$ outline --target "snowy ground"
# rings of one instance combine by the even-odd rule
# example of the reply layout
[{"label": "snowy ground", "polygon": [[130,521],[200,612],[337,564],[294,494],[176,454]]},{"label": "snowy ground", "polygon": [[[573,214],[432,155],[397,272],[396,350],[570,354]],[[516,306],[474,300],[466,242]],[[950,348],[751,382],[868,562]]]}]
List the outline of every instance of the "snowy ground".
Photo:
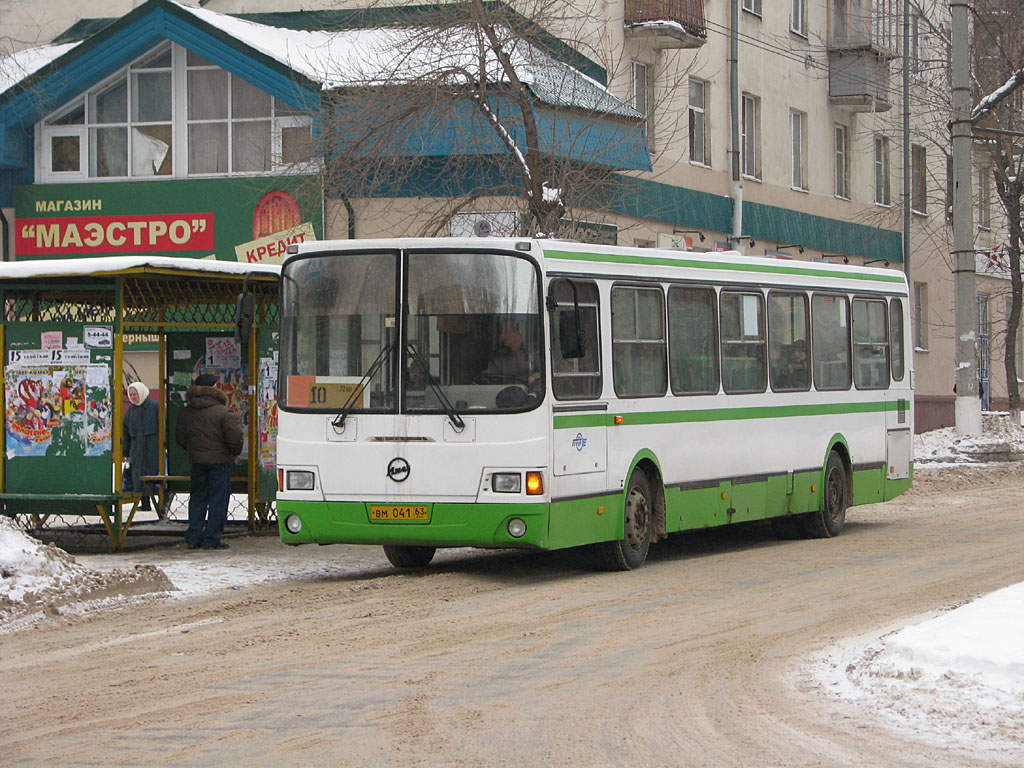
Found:
[{"label": "snowy ground", "polygon": [[1024,584],[1018,584],[883,634],[848,639],[811,662],[810,675],[820,681],[833,698],[875,711],[895,730],[907,732],[936,745],[961,744],[990,759],[1019,760],[1024,723]]},{"label": "snowy ground", "polygon": [[[810,672],[835,698],[879,712],[895,728],[932,740],[977,744],[977,750],[996,753],[1009,743],[1018,746],[1024,729],[1024,584],[1017,584],[963,605],[911,621],[907,626],[882,629],[869,636],[848,639],[811,662]],[[250,537],[244,546],[201,559],[179,545],[124,554],[73,557],[53,545],[44,545],[20,531],[9,519],[0,517],[0,633],[30,629],[45,613],[89,614],[128,600],[185,597],[206,591],[240,587],[267,580],[337,574],[340,568],[363,570],[388,567],[378,549],[366,548],[365,558],[340,563],[304,549],[299,557],[273,537]],[[961,440],[951,428],[915,436],[915,462],[921,472],[943,472],[945,467],[1024,458],[1024,432],[999,414],[985,414],[984,437]]]}]

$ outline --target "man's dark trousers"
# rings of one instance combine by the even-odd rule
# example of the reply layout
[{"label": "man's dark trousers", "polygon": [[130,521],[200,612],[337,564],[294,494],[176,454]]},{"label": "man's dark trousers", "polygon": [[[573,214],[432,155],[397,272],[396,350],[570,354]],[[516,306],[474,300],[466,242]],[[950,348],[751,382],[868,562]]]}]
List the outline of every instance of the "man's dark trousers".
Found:
[{"label": "man's dark trousers", "polygon": [[191,464],[191,482],[189,506],[189,523],[185,539],[190,546],[212,547],[220,543],[226,519],[230,492],[230,464]]}]

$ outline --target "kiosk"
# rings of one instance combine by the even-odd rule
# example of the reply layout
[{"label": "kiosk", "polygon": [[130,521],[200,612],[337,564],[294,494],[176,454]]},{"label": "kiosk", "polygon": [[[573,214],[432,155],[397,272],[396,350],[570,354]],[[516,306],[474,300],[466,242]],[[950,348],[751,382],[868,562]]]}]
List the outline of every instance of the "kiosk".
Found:
[{"label": "kiosk", "polygon": [[[279,267],[203,259],[119,256],[113,257],[27,261],[0,265],[0,294],[4,310],[0,331],[4,401],[3,450],[0,454],[0,510],[33,529],[74,529],[75,522],[98,516],[114,549],[120,547],[133,521],[141,495],[122,491],[122,424],[126,400],[124,371],[126,339],[144,336],[158,348],[160,420],[159,439],[160,473],[146,479],[158,492],[158,509],[164,512],[170,494],[189,491],[189,466],[186,455],[173,441],[173,428],[191,382],[199,373],[213,372],[242,422],[247,444],[232,474],[233,493],[246,492],[249,528],[253,530],[271,521],[276,485],[277,302]],[[252,294],[252,335],[239,339],[235,327],[236,309],[243,288]]]}]

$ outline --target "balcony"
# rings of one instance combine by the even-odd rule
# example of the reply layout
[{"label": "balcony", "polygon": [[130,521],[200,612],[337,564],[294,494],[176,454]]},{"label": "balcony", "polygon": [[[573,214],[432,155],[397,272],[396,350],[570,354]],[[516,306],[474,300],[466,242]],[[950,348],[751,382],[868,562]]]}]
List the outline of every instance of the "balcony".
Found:
[{"label": "balcony", "polygon": [[894,0],[829,0],[828,56],[829,64],[829,94],[832,105],[858,112],[881,112],[889,110],[892,106],[889,90],[889,62],[895,55],[898,48],[900,16],[896,13]]},{"label": "balcony", "polygon": [[829,70],[829,96],[831,104],[856,112],[887,112],[892,106],[889,88],[889,57],[872,48],[830,48],[828,52]]},{"label": "balcony", "polygon": [[627,36],[634,38],[646,38],[655,49],[666,49],[698,48],[706,43],[707,33],[704,14],[703,0],[625,0],[625,16],[624,23]]}]

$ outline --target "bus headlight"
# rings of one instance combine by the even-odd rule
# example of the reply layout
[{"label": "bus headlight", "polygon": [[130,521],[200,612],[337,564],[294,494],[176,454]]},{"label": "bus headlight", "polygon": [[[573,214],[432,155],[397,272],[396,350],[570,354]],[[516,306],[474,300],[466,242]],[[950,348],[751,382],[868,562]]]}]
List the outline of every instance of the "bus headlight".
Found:
[{"label": "bus headlight", "polygon": [[499,493],[520,493],[521,489],[521,475],[518,473],[493,473],[491,485],[493,491]]},{"label": "bus headlight", "polygon": [[286,490],[312,491],[315,487],[314,473],[310,471],[296,471],[290,470],[286,472]]},{"label": "bus headlight", "polygon": [[288,531],[293,534],[298,534],[302,528],[302,521],[298,516],[293,514],[288,516],[285,520],[285,526]]},{"label": "bus headlight", "polygon": [[512,518],[508,523],[508,531],[511,536],[515,538],[521,538],[525,533],[527,527],[525,521],[519,518]]}]

